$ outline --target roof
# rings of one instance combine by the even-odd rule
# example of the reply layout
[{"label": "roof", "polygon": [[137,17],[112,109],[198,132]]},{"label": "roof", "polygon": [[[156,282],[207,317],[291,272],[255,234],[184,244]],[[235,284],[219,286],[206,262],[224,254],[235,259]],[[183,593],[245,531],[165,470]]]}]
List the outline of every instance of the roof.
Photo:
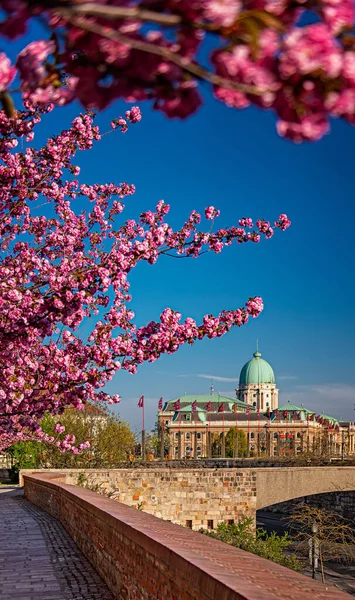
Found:
[{"label": "roof", "polygon": [[316,414],[315,411],[312,411],[306,408],[302,405],[299,407],[293,404],[292,404],[289,400],[287,404],[277,408],[276,410],[280,412],[302,412],[306,414],[304,415],[312,415]]},{"label": "roof", "polygon": [[275,380],[274,372],[271,366],[268,362],[261,358],[261,353],[257,350],[253,355],[253,358],[246,363],[243,367],[240,373],[239,384],[240,386],[244,385],[255,384],[263,384],[267,383],[274,384]]},{"label": "roof", "polygon": [[317,416],[317,420],[320,419],[324,420],[333,425],[339,425],[339,424],[338,420],[333,417],[332,417],[329,415],[323,413]]},{"label": "roof", "polygon": [[280,407],[279,406],[277,410],[283,412],[287,411],[296,412],[306,412],[304,408],[299,407],[289,402],[288,404]]},{"label": "roof", "polygon": [[[211,412],[217,411],[218,407],[223,403],[229,405],[229,409],[232,410],[233,406],[236,405],[242,409],[246,409],[247,405],[246,403],[236,398],[231,398],[223,395],[217,394],[195,395],[190,395],[184,394],[177,398],[168,401],[164,404],[163,411],[175,411],[174,403],[180,400],[181,410],[193,405],[191,404],[196,401],[197,405],[197,409],[199,409],[199,404],[204,410],[209,401],[211,404]],[[252,406],[250,410],[255,410]]]}]

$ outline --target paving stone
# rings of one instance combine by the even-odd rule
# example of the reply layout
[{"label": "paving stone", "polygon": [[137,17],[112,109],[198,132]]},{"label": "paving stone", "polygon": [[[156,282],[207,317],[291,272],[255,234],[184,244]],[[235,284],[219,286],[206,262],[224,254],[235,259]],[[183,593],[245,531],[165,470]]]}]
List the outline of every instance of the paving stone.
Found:
[{"label": "paving stone", "polygon": [[93,567],[83,555],[59,522],[24,499],[22,490],[5,490],[0,490],[0,600],[114,600],[114,597]]}]

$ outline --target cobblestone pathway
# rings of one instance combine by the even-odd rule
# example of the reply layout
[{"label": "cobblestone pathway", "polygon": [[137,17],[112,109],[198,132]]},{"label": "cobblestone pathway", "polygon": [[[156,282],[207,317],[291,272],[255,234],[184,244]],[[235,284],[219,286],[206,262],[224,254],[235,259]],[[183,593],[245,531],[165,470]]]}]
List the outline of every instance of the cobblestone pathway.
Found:
[{"label": "cobblestone pathway", "polygon": [[113,596],[92,566],[81,553],[59,522],[25,500],[21,490],[0,489],[0,600],[114,600]]}]

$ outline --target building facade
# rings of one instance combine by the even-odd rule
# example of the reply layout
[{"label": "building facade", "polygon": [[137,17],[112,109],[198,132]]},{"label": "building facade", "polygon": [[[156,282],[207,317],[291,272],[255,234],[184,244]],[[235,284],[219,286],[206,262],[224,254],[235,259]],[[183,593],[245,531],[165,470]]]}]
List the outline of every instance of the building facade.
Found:
[{"label": "building facade", "polygon": [[169,458],[173,459],[206,457],[271,456],[283,456],[307,453],[311,454],[341,456],[355,454],[355,424],[351,422],[340,423],[334,418],[325,414],[318,414],[310,409],[288,403],[279,407],[279,394],[273,369],[269,363],[262,358],[258,348],[251,359],[245,364],[241,370],[235,399],[214,393],[212,385],[209,395],[185,395],[166,402],[157,415],[161,433],[168,432],[170,441]]}]

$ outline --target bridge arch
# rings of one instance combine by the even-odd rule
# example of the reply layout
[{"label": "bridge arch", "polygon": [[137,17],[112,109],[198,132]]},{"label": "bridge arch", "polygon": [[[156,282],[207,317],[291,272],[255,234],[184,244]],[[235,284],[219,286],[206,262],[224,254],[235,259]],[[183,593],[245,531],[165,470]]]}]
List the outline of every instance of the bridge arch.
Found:
[{"label": "bridge arch", "polygon": [[300,467],[264,468],[256,469],[256,509],[259,510],[266,507],[293,499],[324,493],[334,492],[351,491],[355,491],[355,467],[333,466],[335,467]]}]

